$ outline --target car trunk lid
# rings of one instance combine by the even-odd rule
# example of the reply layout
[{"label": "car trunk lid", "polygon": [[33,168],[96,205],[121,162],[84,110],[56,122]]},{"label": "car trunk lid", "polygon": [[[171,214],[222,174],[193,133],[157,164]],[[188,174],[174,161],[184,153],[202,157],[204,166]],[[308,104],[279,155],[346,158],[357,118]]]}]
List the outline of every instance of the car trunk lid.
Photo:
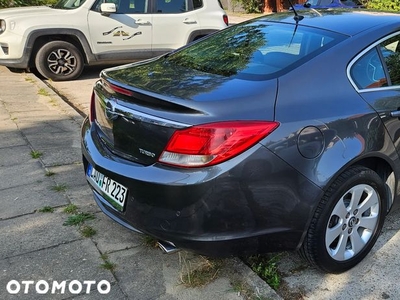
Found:
[{"label": "car trunk lid", "polygon": [[132,67],[126,66],[109,69],[102,72],[101,79],[96,84],[94,89],[93,104],[96,117],[95,121],[98,135],[103,142],[114,153],[135,162],[147,165],[155,163],[167,144],[173,133],[177,130],[195,125],[216,122],[238,120],[274,120],[274,107],[277,85],[277,80],[258,81],[246,80],[221,76],[184,68],[160,68],[155,60],[150,62]]}]

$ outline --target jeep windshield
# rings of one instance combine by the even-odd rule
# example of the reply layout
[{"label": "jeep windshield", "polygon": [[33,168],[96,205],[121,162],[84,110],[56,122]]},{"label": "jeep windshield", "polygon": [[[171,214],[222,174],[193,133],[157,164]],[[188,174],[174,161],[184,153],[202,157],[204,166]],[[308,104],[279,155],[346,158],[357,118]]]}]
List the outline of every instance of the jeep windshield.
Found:
[{"label": "jeep windshield", "polygon": [[53,8],[58,9],[74,9],[79,7],[87,0],[60,0],[59,2],[52,6]]}]

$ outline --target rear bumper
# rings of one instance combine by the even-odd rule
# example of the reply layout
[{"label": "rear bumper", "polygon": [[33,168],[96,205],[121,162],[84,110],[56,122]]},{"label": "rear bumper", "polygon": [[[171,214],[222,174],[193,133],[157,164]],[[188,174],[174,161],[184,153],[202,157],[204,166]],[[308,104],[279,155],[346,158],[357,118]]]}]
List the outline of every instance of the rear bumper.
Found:
[{"label": "rear bumper", "polygon": [[219,165],[202,169],[183,169],[171,168],[158,164],[143,166],[116,157],[104,147],[90,127],[89,120],[85,120],[82,129],[82,141],[83,161],[86,173],[89,164],[107,176],[126,186],[129,192],[124,212],[116,211],[99,192],[94,189],[94,197],[101,210],[115,221],[130,229],[150,235],[158,239],[172,242],[179,248],[189,249],[201,254],[216,256],[223,256],[295,249],[300,243],[307,227],[312,211],[322,190],[311,183],[268,150],[259,144],[231,160]]}]

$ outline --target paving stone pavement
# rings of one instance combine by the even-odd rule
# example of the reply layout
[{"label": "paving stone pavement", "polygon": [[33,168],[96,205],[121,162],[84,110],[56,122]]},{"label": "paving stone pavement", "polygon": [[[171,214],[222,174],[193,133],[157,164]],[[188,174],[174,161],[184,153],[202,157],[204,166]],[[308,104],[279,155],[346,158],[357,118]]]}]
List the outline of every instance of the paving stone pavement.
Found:
[{"label": "paving stone pavement", "polygon": [[[83,118],[33,74],[12,72],[4,67],[0,67],[0,258],[0,299],[158,299],[162,300],[219,299],[280,299],[272,289],[239,260],[235,258],[225,260],[212,282],[202,287],[189,287],[182,282],[189,270],[207,262],[207,258],[183,251],[168,255],[153,247],[147,245],[143,237],[120,226],[101,213],[95,204],[83,173],[80,148],[80,128]],[[97,231],[91,238],[83,237],[81,232],[84,226],[64,226],[70,217],[84,214],[96,217],[84,223]],[[71,204],[77,205],[79,211],[74,214],[65,213],[65,208]]]}]

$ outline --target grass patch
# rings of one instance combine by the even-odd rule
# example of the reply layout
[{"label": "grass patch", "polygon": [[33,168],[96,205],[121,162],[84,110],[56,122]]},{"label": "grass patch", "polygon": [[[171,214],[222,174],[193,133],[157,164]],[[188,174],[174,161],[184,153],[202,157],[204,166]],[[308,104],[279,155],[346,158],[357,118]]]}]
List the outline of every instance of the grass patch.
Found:
[{"label": "grass patch", "polygon": [[32,150],[30,153],[31,157],[34,159],[38,159],[44,154],[40,152],[35,150]]},{"label": "grass patch", "polygon": [[152,248],[157,248],[158,246],[157,242],[158,243],[157,239],[154,238],[150,236],[146,235],[144,235],[142,239],[144,245]]},{"label": "grass patch", "polygon": [[69,205],[65,207],[63,211],[68,214],[76,214],[78,209],[78,207],[74,204],[69,204]]},{"label": "grass patch", "polygon": [[65,226],[72,226],[81,225],[86,221],[95,219],[95,217],[93,214],[85,213],[79,213],[68,217],[68,219],[62,224]]},{"label": "grass patch", "polygon": [[51,187],[52,190],[58,192],[65,192],[67,188],[68,187],[64,184],[56,184],[55,186]]},{"label": "grass patch", "polygon": [[26,77],[25,80],[27,82],[34,83],[37,82],[33,79],[29,77]]},{"label": "grass patch", "polygon": [[94,236],[96,234],[96,230],[90,226],[86,225],[83,225],[80,229],[80,231],[83,237],[89,238],[90,237]]},{"label": "grass patch", "polygon": [[207,258],[201,256],[200,261],[192,262],[188,260],[181,255],[179,255],[180,261],[182,267],[181,274],[181,280],[184,285],[188,287],[200,287],[208,284],[214,280],[217,276],[219,271],[222,266],[222,260],[214,260]]},{"label": "grass patch", "polygon": [[55,173],[51,171],[46,171],[45,175],[46,177],[50,177],[54,175],[55,175]]},{"label": "grass patch", "polygon": [[39,209],[39,212],[46,213],[50,213],[54,212],[54,208],[49,206],[44,206],[43,208]]},{"label": "grass patch", "polygon": [[102,264],[101,263],[101,267],[112,272],[114,272],[115,268],[116,268],[116,264],[113,263],[109,261],[108,255],[107,254],[103,254],[99,257],[105,262]]},{"label": "grass patch", "polygon": [[40,88],[38,92],[39,95],[46,96],[50,96],[50,95],[46,89],[44,88]]},{"label": "grass patch", "polygon": [[248,258],[247,262],[253,271],[261,278],[266,282],[275,290],[276,290],[280,287],[281,279],[277,266],[277,264],[280,259],[280,254],[276,255],[258,255],[252,256]]}]

